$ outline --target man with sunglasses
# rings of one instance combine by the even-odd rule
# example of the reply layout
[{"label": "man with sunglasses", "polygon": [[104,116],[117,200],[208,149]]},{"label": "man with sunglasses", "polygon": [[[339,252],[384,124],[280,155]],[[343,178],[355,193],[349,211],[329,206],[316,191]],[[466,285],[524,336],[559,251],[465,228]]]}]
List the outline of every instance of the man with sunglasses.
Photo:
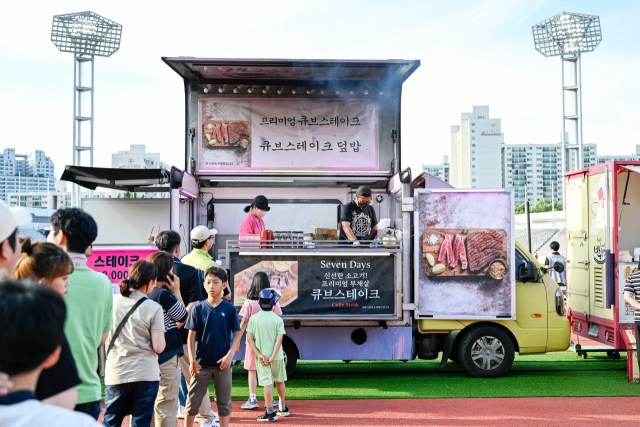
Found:
[{"label": "man with sunglasses", "polygon": [[341,208],[340,223],[341,221],[340,240],[349,240],[357,243],[358,240],[372,240],[377,236],[378,222],[374,209],[371,205],[372,195],[371,189],[367,186],[362,186],[357,189],[355,200],[345,204]]}]

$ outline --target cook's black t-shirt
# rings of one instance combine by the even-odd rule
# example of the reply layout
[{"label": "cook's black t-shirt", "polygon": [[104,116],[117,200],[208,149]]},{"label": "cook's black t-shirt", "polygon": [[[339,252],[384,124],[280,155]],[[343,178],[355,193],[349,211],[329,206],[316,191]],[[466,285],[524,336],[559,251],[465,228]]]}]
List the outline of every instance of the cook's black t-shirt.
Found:
[{"label": "cook's black t-shirt", "polygon": [[375,211],[372,206],[368,205],[360,207],[353,201],[346,204],[342,205],[340,219],[340,240],[346,240],[348,239],[342,227],[342,222],[349,222],[351,225],[351,230],[358,239],[363,240],[370,240],[370,233],[373,226],[377,225],[378,221],[376,217]]},{"label": "cook's black t-shirt", "polygon": [[82,383],[81,379],[79,378],[77,368],[65,335],[62,342],[60,355],[58,362],[51,367],[42,371],[38,380],[35,393],[38,400],[43,400],[53,396]]}]

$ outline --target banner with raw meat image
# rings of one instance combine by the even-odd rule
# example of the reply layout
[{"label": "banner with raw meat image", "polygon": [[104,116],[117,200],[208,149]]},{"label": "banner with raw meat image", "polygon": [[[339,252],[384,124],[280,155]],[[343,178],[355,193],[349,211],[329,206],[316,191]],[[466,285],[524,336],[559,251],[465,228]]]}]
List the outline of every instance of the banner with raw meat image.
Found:
[{"label": "banner with raw meat image", "polygon": [[332,171],[378,170],[378,122],[377,101],[362,99],[328,100],[298,99],[266,99],[241,101],[236,99],[203,99],[199,101],[198,170],[202,173],[231,173],[256,172],[272,170],[295,170]]},{"label": "banner with raw meat image", "polygon": [[418,282],[419,316],[427,316],[431,318],[481,319],[515,319],[515,254],[513,208],[511,189],[487,191],[479,190],[418,190],[418,211],[416,215],[416,259],[415,266]]}]

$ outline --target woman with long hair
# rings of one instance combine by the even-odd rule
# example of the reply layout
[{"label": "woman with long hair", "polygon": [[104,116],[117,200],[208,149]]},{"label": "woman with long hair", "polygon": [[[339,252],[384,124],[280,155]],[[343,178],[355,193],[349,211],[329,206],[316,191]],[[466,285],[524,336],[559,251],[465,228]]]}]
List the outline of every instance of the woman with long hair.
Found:
[{"label": "woman with long hair", "polygon": [[112,328],[106,343],[107,355],[105,373],[105,412],[103,425],[107,427],[120,426],[125,416],[131,413],[131,427],[149,427],[152,419],[155,402],[159,387],[160,371],[158,363],[158,354],[164,352],[165,344],[163,311],[161,306],[145,296],[155,289],[158,271],[154,264],[140,259],[130,267],[127,279],[122,280],[119,284],[121,295],[114,297],[113,305]]},{"label": "woman with long hair", "polygon": [[[22,253],[19,259],[14,275],[17,279],[30,279],[44,285],[50,286],[64,298],[67,293],[69,282],[68,276],[73,270],[73,263],[65,251],[52,243],[42,242],[33,243],[28,237],[22,240]],[[58,362],[51,367],[42,371],[36,387],[36,398],[45,403],[51,404],[73,410],[76,404],[78,394],[76,386],[82,383],[77,370],[69,345],[65,336],[62,343],[60,356]]]},{"label": "woman with long hair", "polygon": [[[257,272],[247,293],[247,298],[238,314],[242,317],[241,325],[241,332],[244,333],[249,322],[251,316],[261,311],[259,299],[260,292],[264,289],[270,288],[270,282],[267,274],[263,272]],[[241,406],[242,409],[250,409],[259,408],[257,397],[257,387],[256,358],[255,354],[247,342],[245,346],[244,368],[248,371],[249,397],[248,401]],[[277,302],[272,311],[281,317],[282,313],[281,306]]]}]

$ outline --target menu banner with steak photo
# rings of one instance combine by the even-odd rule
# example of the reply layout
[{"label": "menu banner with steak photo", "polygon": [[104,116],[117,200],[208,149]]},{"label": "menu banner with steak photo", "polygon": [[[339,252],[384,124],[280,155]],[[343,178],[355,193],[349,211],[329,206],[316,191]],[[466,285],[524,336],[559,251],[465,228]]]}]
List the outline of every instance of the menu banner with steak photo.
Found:
[{"label": "menu banner with steak photo", "polygon": [[416,234],[417,251],[416,274],[418,278],[419,315],[440,318],[476,319],[515,318],[515,241],[512,192],[508,189],[486,191],[480,190],[452,190],[418,190],[418,211],[415,215],[419,230]]},{"label": "menu banner with steak photo", "polygon": [[315,171],[332,170],[379,170],[378,155],[378,101],[370,99],[253,99],[247,100],[206,98],[199,101],[198,152],[198,171],[204,173],[221,173],[251,171],[299,169]]},{"label": "menu banner with steak photo", "polygon": [[253,279],[259,271],[267,274],[271,287],[281,292],[280,304],[283,311],[283,317],[291,319],[309,317],[351,318],[356,317],[363,319],[392,318],[396,315],[396,295],[394,281],[394,256],[358,257],[322,256],[273,256],[240,255],[236,252],[230,252],[232,302],[239,307],[245,302]]}]

